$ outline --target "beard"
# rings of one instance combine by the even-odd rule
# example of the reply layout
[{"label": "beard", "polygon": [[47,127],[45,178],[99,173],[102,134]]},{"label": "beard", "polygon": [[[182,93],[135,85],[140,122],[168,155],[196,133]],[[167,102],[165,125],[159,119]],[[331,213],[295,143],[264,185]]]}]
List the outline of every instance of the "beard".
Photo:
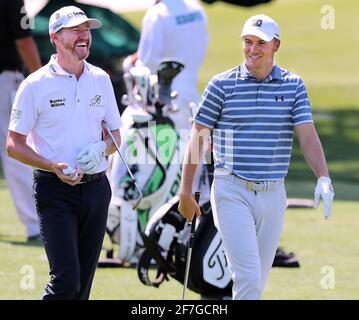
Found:
[{"label": "beard", "polygon": [[[79,40],[72,44],[70,43],[62,43],[65,50],[65,51],[70,52],[73,57],[74,57],[79,61],[81,61],[87,59],[90,53],[90,41],[83,41]],[[78,42],[84,42],[86,43],[86,47],[78,47],[77,48],[76,43],[80,43]]]},{"label": "beard", "polygon": [[90,53],[90,52],[89,48],[86,48],[85,52],[79,52],[75,49],[78,49],[75,47],[73,51],[73,54],[79,61],[87,59]]}]

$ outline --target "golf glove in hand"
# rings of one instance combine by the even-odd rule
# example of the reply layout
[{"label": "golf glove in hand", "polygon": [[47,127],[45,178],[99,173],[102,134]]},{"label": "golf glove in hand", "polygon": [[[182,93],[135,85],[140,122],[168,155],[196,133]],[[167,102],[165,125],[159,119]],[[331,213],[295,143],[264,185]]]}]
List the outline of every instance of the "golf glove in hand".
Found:
[{"label": "golf glove in hand", "polygon": [[331,179],[327,177],[320,177],[317,181],[317,185],[315,190],[314,207],[315,208],[319,207],[320,197],[321,197],[323,201],[324,205],[324,217],[325,219],[329,219],[331,217],[332,213],[332,204],[335,192],[331,183]]},{"label": "golf glove in hand", "polygon": [[80,152],[77,157],[77,161],[79,165],[80,170],[85,173],[88,174],[92,174],[97,173],[97,171],[101,163],[105,156],[105,152],[106,146],[105,142],[101,140],[95,143],[89,145],[83,148]]}]

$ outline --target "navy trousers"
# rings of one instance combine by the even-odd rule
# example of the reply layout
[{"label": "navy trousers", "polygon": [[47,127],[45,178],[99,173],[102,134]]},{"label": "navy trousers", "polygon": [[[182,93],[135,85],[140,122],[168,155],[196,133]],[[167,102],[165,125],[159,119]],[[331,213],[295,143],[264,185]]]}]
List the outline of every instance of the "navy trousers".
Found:
[{"label": "navy trousers", "polygon": [[76,299],[85,300],[89,298],[92,283],[100,254],[105,232],[108,209],[111,197],[111,189],[107,177],[103,176],[97,180],[73,186],[64,183],[54,175],[39,176],[34,173],[34,184],[33,188],[36,207],[39,216],[41,235],[49,263],[50,271],[50,280],[45,289],[43,300],[59,300]]}]

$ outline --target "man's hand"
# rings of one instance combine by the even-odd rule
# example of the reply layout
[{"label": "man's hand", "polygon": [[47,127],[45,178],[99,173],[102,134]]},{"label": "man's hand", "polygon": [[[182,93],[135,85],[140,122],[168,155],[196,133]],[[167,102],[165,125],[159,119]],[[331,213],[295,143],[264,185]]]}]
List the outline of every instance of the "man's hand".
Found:
[{"label": "man's hand", "polygon": [[190,223],[193,219],[195,213],[198,218],[201,214],[199,205],[196,202],[193,196],[191,195],[180,195],[180,199],[178,207],[180,214],[187,219]]},{"label": "man's hand", "polygon": [[105,156],[105,152],[106,146],[105,142],[101,140],[95,143],[89,145],[83,148],[80,152],[77,157],[78,164],[81,171],[87,174],[92,174],[96,173],[101,163]]},{"label": "man's hand", "polygon": [[68,184],[72,186],[74,186],[80,183],[83,176],[83,173],[77,170],[72,168],[65,163],[53,163],[51,167],[54,173],[58,176],[61,181]]},{"label": "man's hand", "polygon": [[315,208],[319,207],[320,197],[323,199],[324,207],[324,217],[325,219],[329,219],[331,217],[332,213],[332,204],[334,196],[334,190],[329,177],[323,177],[325,176],[321,177],[317,180],[317,185],[315,190],[314,207]]}]

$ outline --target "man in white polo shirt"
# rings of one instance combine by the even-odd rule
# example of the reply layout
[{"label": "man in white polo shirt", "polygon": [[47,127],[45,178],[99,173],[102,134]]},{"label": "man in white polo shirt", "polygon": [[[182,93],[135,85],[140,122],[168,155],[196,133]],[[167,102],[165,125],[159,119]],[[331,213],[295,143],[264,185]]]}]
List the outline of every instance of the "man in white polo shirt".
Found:
[{"label": "man in white polo shirt", "polygon": [[320,196],[324,203],[324,218],[330,219],[334,194],[322,146],[313,123],[310,104],[304,84],[300,77],[274,64],[274,56],[280,46],[280,33],[276,22],[268,16],[259,15],[249,18],[245,24],[241,35],[245,60],[240,66],[213,77],[204,92],[187,147],[181,181],[179,210],[188,220],[192,220],[194,214],[199,215],[201,211],[192,196],[193,177],[201,154],[202,145],[213,129],[213,140],[215,165],[214,180],[211,192],[211,201],[215,224],[222,238],[233,280],[233,299],[260,299],[275,255],[283,225],[286,206],[286,194],[283,182],[288,170],[292,147],[294,129],[299,141],[302,152],[308,164],[318,179],[315,194],[315,205],[318,207]]},{"label": "man in white polo shirt", "polygon": [[21,84],[14,101],[7,140],[7,149],[10,156],[34,168],[34,197],[40,221],[41,235],[49,262],[51,279],[45,290],[44,299],[88,299],[103,240],[111,191],[105,172],[107,165],[105,155],[113,153],[115,148],[111,139],[102,131],[102,121],[106,121],[119,145],[121,120],[109,76],[102,70],[86,62],[91,44],[91,36],[90,29],[101,28],[101,22],[95,19],[89,19],[83,11],[76,7],[71,6],[62,8],[51,15],[49,22],[50,39],[56,49],[57,54],[53,55],[48,64],[29,76]]}]

